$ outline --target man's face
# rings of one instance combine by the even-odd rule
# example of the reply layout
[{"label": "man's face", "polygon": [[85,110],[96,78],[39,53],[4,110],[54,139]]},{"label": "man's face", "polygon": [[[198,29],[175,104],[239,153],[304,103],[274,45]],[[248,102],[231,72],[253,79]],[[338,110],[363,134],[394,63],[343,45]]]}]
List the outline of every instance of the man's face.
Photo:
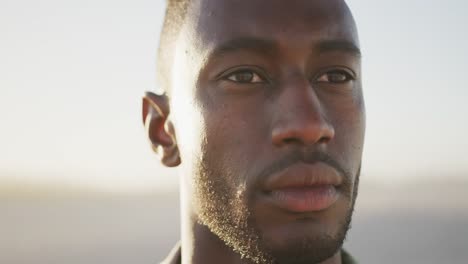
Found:
[{"label": "man's face", "polygon": [[256,262],[301,263],[314,263],[331,257],[341,246],[349,224],[355,198],[360,167],[365,126],[365,113],[361,87],[361,74],[357,35],[354,22],[345,4],[339,0],[300,0],[296,1],[270,0],[237,1],[233,0],[202,0],[192,3],[176,50],[171,105],[182,161],[184,175],[182,188],[194,218],[240,254]]}]

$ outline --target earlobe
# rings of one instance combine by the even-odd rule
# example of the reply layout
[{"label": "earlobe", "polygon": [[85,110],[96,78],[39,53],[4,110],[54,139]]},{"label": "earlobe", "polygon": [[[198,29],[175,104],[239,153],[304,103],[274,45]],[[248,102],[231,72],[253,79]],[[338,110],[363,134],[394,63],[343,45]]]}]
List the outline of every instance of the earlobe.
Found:
[{"label": "earlobe", "polygon": [[146,133],[150,141],[152,149],[160,156],[162,164],[169,167],[174,167],[180,164],[180,156],[176,140],[173,124],[168,120],[169,112],[169,107],[168,98],[164,95],[157,95],[148,91],[143,98],[142,111],[143,122],[145,127]]}]

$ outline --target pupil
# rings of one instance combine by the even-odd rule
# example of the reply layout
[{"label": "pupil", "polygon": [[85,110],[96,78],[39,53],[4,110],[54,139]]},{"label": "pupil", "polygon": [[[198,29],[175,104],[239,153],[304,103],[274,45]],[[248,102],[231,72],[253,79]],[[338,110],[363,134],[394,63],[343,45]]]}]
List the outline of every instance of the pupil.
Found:
[{"label": "pupil", "polygon": [[329,75],[330,81],[335,82],[341,82],[346,81],[346,76],[344,74],[336,73],[332,73]]},{"label": "pupil", "polygon": [[248,82],[252,81],[253,77],[253,73],[249,72],[242,72],[237,74],[237,81],[242,82]]}]

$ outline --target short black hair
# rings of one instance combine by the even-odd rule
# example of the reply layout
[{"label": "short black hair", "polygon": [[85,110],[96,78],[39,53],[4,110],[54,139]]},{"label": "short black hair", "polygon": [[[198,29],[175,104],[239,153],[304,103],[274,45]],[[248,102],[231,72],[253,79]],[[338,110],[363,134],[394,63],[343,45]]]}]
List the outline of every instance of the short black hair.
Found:
[{"label": "short black hair", "polygon": [[161,32],[157,57],[157,66],[158,84],[166,94],[170,92],[171,86],[171,69],[172,69],[175,52],[175,43],[177,40],[181,29],[184,23],[188,7],[190,0],[167,0],[166,5],[166,10],[163,24]]}]

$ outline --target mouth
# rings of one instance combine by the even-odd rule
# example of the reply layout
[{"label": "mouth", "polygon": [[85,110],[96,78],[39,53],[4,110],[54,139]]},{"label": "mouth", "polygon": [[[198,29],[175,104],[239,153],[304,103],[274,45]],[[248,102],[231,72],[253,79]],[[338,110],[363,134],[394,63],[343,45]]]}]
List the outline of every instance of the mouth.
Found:
[{"label": "mouth", "polygon": [[320,211],[325,210],[333,205],[339,199],[339,194],[335,186],[329,185],[316,185],[318,186],[313,186],[297,188],[290,188],[271,191],[268,196],[272,203],[285,210],[295,213],[317,212]]},{"label": "mouth", "polygon": [[340,196],[339,188],[342,183],[342,178],[338,172],[332,167],[324,163],[306,164],[302,163],[298,163],[272,175],[265,181],[264,192],[268,201],[275,206],[292,213],[302,213],[323,211],[333,206],[338,200]]}]

